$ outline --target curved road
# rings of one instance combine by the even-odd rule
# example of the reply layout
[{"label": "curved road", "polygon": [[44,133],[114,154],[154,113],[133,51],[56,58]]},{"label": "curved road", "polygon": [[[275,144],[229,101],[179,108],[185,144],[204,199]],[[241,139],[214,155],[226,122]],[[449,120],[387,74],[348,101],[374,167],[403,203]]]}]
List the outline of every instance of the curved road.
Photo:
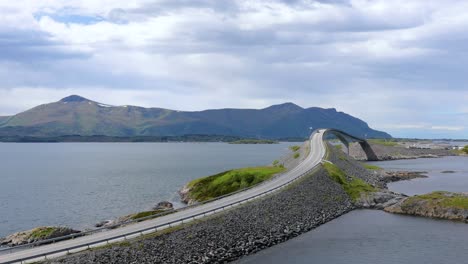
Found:
[{"label": "curved road", "polygon": [[27,259],[39,255],[45,255],[62,250],[66,252],[66,248],[82,246],[85,247],[89,244],[121,235],[129,234],[153,227],[162,225],[176,221],[176,220],[198,215],[201,213],[208,212],[218,208],[220,209],[233,203],[258,196],[258,194],[275,189],[286,184],[292,180],[300,177],[305,173],[316,167],[322,160],[326,152],[325,146],[323,140],[323,136],[326,130],[322,129],[314,132],[311,136],[309,141],[310,147],[310,153],[306,159],[297,166],[291,170],[257,186],[242,192],[237,193],[227,197],[194,207],[154,219],[132,224],[115,229],[56,243],[32,248],[0,256],[0,263],[13,263],[22,259]]}]

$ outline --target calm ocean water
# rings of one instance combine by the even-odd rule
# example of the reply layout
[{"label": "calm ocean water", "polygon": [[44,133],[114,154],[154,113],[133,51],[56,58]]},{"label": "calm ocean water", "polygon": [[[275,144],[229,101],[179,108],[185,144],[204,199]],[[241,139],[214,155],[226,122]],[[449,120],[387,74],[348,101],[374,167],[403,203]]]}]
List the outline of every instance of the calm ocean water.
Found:
[{"label": "calm ocean water", "polygon": [[131,213],[149,209],[161,200],[168,200],[181,207],[177,190],[190,180],[234,168],[249,166],[266,165],[288,152],[288,147],[295,143],[284,143],[269,145],[234,145],[222,143],[63,143],[53,144],[30,143],[26,144],[0,144],[0,237],[11,233],[44,225],[64,225],[80,229],[90,228],[99,221]]},{"label": "calm ocean water", "polygon": [[[289,241],[240,260],[238,263],[266,264],[275,263],[310,263],[357,264],[368,263],[389,264],[402,263],[425,264],[435,264],[468,263],[468,224],[417,217],[389,214],[381,211],[369,210],[356,210]],[[424,159],[378,162],[371,163],[388,169],[401,170],[420,170],[427,171],[429,178],[393,183],[388,186],[392,190],[409,194],[419,194],[439,190],[468,192],[468,157],[445,157],[438,159]],[[449,174],[440,173],[445,170],[452,170],[456,172]]]}]

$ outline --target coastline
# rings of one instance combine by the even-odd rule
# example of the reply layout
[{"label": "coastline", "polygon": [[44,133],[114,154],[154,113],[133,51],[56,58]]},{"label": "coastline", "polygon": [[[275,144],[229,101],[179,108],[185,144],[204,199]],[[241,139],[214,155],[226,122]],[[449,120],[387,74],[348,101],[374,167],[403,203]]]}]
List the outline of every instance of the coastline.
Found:
[{"label": "coastline", "polygon": [[[116,254],[120,256],[123,251],[129,253],[124,259],[137,260],[143,254],[143,259],[149,263],[155,261],[178,263],[175,259],[168,255],[168,252],[158,253],[151,250],[152,245],[162,245],[161,241],[175,243],[177,248],[191,248],[183,241],[179,241],[185,236],[197,236],[197,243],[206,243],[208,251],[198,252],[188,251],[179,256],[183,259],[206,263],[210,262],[231,261],[287,240],[310,230],[343,214],[360,207],[347,198],[340,186],[336,186],[335,182],[331,182],[327,174],[322,170],[300,182],[311,186],[310,190],[295,190],[287,196],[276,194],[265,200],[252,202],[244,207],[254,206],[255,210],[250,211],[242,206],[239,210],[243,210],[243,221],[235,224],[234,230],[225,229],[220,230],[220,226],[224,223],[235,223],[240,219],[232,219],[231,213],[239,217],[239,213],[235,209],[228,212],[224,215],[216,216],[180,228],[171,233],[158,234],[123,245],[112,245],[108,248],[96,250],[89,252],[78,253],[77,256],[85,257],[86,261],[93,264],[88,257],[92,255],[95,262],[97,256],[104,261],[96,263],[107,263],[103,260],[115,259]],[[255,228],[251,226],[245,236],[236,237],[236,241],[245,241],[241,247],[227,244],[218,249],[211,244],[224,243],[217,237],[209,236],[215,232],[226,232],[224,240],[237,233],[249,219],[262,219],[265,214],[273,221],[275,215],[282,215],[296,221],[291,226],[287,225],[278,229],[272,228],[278,233],[270,234],[258,234],[255,230],[262,229],[261,225]],[[365,181],[377,186],[382,186],[386,185],[376,174],[362,167],[357,161],[345,159],[334,149],[328,159],[335,163],[349,175],[357,175]],[[322,201],[321,212],[314,211],[313,215],[305,214],[307,220],[296,215],[292,219],[289,211],[304,210],[305,204],[310,203],[305,197],[315,197],[315,201]],[[319,191],[316,186],[318,177],[321,182],[320,187],[332,188],[333,184],[341,190],[341,195],[337,190],[322,192],[320,197],[316,196]],[[60,260],[66,263],[80,263],[73,254]],[[140,247],[150,247],[147,251],[141,252]],[[277,204],[272,209],[271,200],[275,200]],[[277,201],[277,196],[283,196],[282,201]],[[298,208],[285,207],[285,205],[302,207]],[[291,222],[283,217],[278,220],[284,221]],[[204,226],[204,231],[200,230],[200,225]],[[296,189],[298,184],[289,188]],[[269,229],[263,226],[264,231]],[[288,198],[293,200],[288,203]],[[262,207],[257,205],[262,202]],[[315,189],[315,193],[309,193]],[[51,263],[55,263],[53,259]]]}]

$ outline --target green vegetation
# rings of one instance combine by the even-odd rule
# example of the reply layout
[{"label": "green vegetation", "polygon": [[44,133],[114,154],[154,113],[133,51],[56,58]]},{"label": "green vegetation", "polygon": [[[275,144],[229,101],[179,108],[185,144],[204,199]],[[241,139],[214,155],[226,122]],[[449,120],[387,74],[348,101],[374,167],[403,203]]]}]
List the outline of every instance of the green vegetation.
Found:
[{"label": "green vegetation", "polygon": [[362,163],[363,167],[364,167],[369,170],[381,170],[384,169],[378,166],[365,163]]},{"label": "green vegetation", "polygon": [[369,143],[381,145],[386,146],[397,146],[398,144],[395,140],[391,139],[369,139],[368,141]]},{"label": "green vegetation", "polygon": [[301,154],[296,152],[293,156],[295,159],[299,158],[300,155]]},{"label": "green vegetation", "polygon": [[145,211],[137,213],[131,216],[131,219],[134,220],[150,216],[158,214],[165,212],[167,211],[163,210],[153,210],[151,211]]},{"label": "green vegetation", "polygon": [[360,197],[361,193],[366,193],[375,191],[375,188],[367,183],[360,179],[352,176],[350,181],[348,180],[346,175],[340,168],[333,164],[325,162],[323,165],[326,170],[331,178],[336,182],[340,184],[348,195],[354,200],[356,200]]},{"label": "green vegetation", "polygon": [[269,179],[274,175],[284,170],[284,166],[277,166],[275,167],[254,167],[244,168],[227,171],[214,175],[197,179],[192,181],[188,185],[189,190],[190,188],[189,197],[197,201],[201,202],[234,192],[254,185]]},{"label": "green vegetation", "polygon": [[241,139],[243,140],[238,140],[230,142],[228,143],[231,144],[277,144],[280,142],[272,140],[268,140],[250,139]]},{"label": "green vegetation", "polygon": [[468,145],[466,146],[461,150],[464,154],[468,154]]},{"label": "green vegetation", "polygon": [[417,195],[409,198],[404,202],[403,206],[409,204],[415,203],[421,200],[425,200],[430,202],[431,207],[447,207],[460,209],[464,209],[464,210],[468,209],[468,196],[460,193],[454,193],[442,191],[437,191],[427,194],[421,195]]},{"label": "green vegetation", "polygon": [[340,145],[335,145],[335,148],[339,150],[342,150],[343,149],[343,145],[339,144]]},{"label": "green vegetation", "polygon": [[274,160],[276,161],[273,161],[272,165],[275,167],[284,168],[284,164],[280,163],[279,160]]},{"label": "green vegetation", "polygon": [[300,146],[296,145],[292,146],[291,146],[288,148],[294,152],[297,152],[300,148]]},{"label": "green vegetation", "polygon": [[53,234],[56,229],[57,228],[51,227],[40,227],[35,229],[34,229],[31,234],[30,237],[34,239],[44,239],[49,237]]}]

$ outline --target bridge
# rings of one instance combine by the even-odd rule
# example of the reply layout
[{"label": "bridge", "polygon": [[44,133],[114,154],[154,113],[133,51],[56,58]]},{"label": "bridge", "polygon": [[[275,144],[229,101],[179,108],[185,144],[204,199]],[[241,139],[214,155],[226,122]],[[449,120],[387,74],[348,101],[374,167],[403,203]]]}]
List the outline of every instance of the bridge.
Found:
[{"label": "bridge", "polygon": [[326,129],[325,134],[331,134],[337,137],[347,148],[349,151],[349,144],[352,142],[358,142],[365,153],[368,161],[377,161],[379,160],[377,156],[371,147],[369,143],[365,140],[336,129]]},{"label": "bridge", "polygon": [[[310,149],[309,155],[298,165],[294,168],[270,180],[250,188],[235,193],[230,195],[218,198],[196,206],[189,206],[175,211],[176,212],[145,221],[132,223],[118,228],[109,230],[104,229],[85,232],[86,235],[72,238],[74,239],[65,240],[50,244],[42,245],[45,242],[14,247],[10,249],[0,251],[0,253],[7,253],[0,255],[0,263],[19,263],[40,261],[49,258],[61,256],[114,242],[122,241],[158,231],[181,224],[185,223],[238,206],[249,201],[265,196],[282,189],[299,179],[311,173],[318,168],[326,154],[325,135],[330,133],[338,137],[342,142],[348,146],[350,141],[356,141],[360,143],[370,160],[375,160],[376,157],[369,144],[364,140],[335,129],[318,129],[312,133],[308,142]],[[54,242],[56,239],[49,241]]]}]

